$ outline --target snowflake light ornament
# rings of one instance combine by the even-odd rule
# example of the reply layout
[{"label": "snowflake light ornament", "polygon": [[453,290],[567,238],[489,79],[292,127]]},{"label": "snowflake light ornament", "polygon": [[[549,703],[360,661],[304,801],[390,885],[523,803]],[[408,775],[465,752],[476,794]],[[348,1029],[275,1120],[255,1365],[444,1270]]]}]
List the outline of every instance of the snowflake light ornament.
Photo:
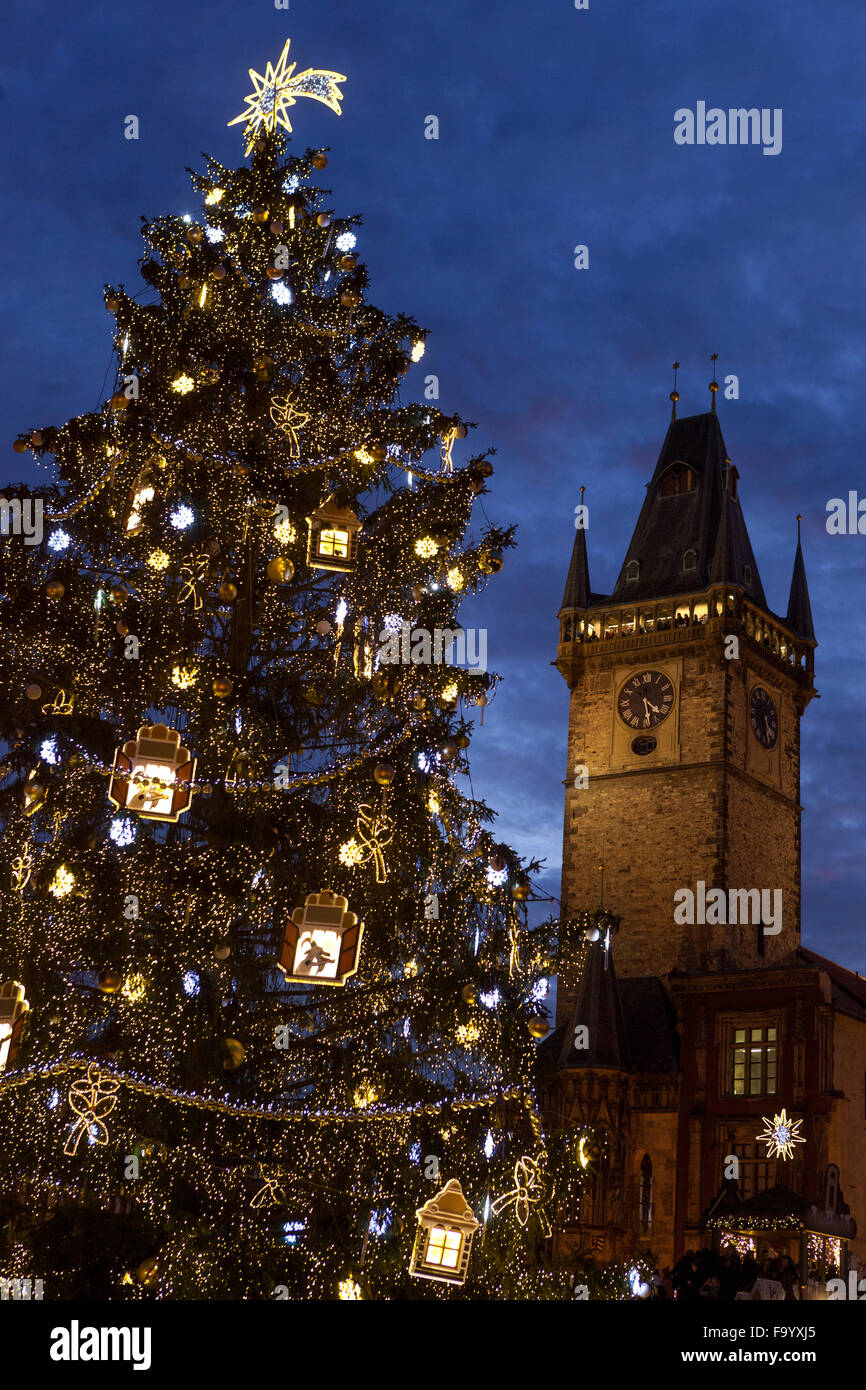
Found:
[{"label": "snowflake light ornament", "polygon": [[755,1138],[767,1145],[767,1159],[776,1156],[782,1158],[792,1158],[794,1154],[794,1145],[806,1142],[798,1133],[802,1120],[795,1121],[787,1117],[784,1107],[780,1113],[775,1114],[772,1119],[762,1116],[762,1122],[766,1130]]}]

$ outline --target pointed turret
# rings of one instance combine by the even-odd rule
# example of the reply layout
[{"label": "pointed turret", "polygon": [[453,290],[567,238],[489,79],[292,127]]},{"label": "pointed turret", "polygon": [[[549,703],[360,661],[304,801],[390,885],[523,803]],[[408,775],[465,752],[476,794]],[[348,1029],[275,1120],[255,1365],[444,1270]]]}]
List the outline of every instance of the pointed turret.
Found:
[{"label": "pointed turret", "polygon": [[[567,1025],[558,1067],[589,1067],[630,1070],[632,1065],[628,1039],[610,945],[603,938],[590,945],[570,1020]],[[582,1026],[588,1029],[588,1047],[575,1048],[575,1030]]]},{"label": "pointed turret", "polygon": [[590,603],[590,589],[585,529],[577,529],[560,612],[566,609],[585,609]]},{"label": "pointed turret", "polygon": [[786,621],[794,633],[803,638],[816,644],[811,608],[800,537],[800,527],[801,517],[798,515],[798,539],[790,590]]},{"label": "pointed turret", "polygon": [[737,471],[730,464],[718,419],[714,412],[671,420],[613,595],[616,600],[644,600],[674,596],[708,587],[713,581],[734,584],[766,609],[766,600],[737,494]]}]

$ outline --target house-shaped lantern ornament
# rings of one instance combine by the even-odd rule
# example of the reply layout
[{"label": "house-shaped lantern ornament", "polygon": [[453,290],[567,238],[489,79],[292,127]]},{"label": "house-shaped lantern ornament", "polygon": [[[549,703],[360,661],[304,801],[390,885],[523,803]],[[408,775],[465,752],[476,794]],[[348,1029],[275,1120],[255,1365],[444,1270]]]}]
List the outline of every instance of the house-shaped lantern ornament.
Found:
[{"label": "house-shaped lantern ornament", "polygon": [[139,727],[137,738],[116,751],[108,793],[109,799],[115,806],[139,813],[143,818],[174,822],[190,805],[196,761],[181,743],[181,735],[162,724]]},{"label": "house-shaped lantern ornament", "polygon": [[465,1282],[474,1235],[480,1224],[465,1199],[459,1181],[451,1179],[443,1189],[417,1210],[418,1225],[409,1270],[410,1276],[461,1285]]},{"label": "house-shaped lantern ornament", "polygon": [[16,981],[6,981],[0,987],[0,1073],[13,1063],[20,1039],[25,1017],[29,1007],[25,997],[25,987]]},{"label": "house-shaped lantern ornament", "polygon": [[307,563],[313,567],[348,573],[354,570],[356,562],[357,538],[362,526],[357,516],[350,508],[337,505],[332,495],[316,511],[306,518],[308,527]]},{"label": "house-shaped lantern ornament", "polygon": [[349,912],[347,899],[330,891],[308,894],[303,908],[296,908],[286,924],[279,967],[288,979],[300,982],[340,986],[357,971],[364,925],[355,913]]}]

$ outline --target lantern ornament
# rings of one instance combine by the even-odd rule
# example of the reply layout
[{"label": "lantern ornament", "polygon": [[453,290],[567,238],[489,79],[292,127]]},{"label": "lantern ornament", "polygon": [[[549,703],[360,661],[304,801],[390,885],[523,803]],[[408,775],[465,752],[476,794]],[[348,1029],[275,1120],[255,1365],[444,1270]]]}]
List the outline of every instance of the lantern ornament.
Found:
[{"label": "lantern ornament", "polygon": [[461,1285],[465,1282],[474,1235],[480,1224],[465,1199],[459,1181],[451,1179],[443,1189],[417,1210],[418,1226],[409,1269],[410,1276]]},{"label": "lantern ornament", "polygon": [[13,1063],[18,1047],[25,1017],[29,1008],[25,995],[25,987],[16,981],[6,981],[0,987],[0,1072]]},{"label": "lantern ornament", "polygon": [[286,924],[279,967],[288,979],[301,982],[340,986],[357,971],[364,925],[353,912],[348,911],[348,900],[344,897],[327,890],[307,895],[304,908],[296,908]]},{"label": "lantern ornament", "polygon": [[115,806],[138,812],[142,818],[174,822],[191,805],[191,788],[196,762],[186,747],[181,746],[181,734],[161,724],[139,727],[137,738],[116,751],[108,792],[109,799]]},{"label": "lantern ornament", "polygon": [[356,563],[357,539],[362,524],[355,513],[348,507],[340,507],[331,496],[316,511],[306,518],[308,530],[307,563],[315,568],[348,573],[353,571]]}]

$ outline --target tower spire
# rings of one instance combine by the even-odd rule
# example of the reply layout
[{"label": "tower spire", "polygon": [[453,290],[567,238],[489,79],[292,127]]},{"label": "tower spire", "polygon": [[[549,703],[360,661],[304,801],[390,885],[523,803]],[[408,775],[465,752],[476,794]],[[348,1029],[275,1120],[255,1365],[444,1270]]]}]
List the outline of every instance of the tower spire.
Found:
[{"label": "tower spire", "polygon": [[576,525],[576,534],[560,612],[566,609],[585,609],[590,603],[590,584],[588,568],[588,558],[586,544],[586,528],[583,523],[585,486],[581,485],[581,509]]},{"label": "tower spire", "polygon": [[671,417],[672,423],[676,421],[676,409],[677,403],[680,397],[677,388],[677,374],[680,366],[679,362],[673,362],[674,378],[674,388],[669,397],[672,403],[672,415]]},{"label": "tower spire", "polygon": [[716,394],[719,388],[716,379],[716,363],[718,359],[718,354],[714,352],[711,356],[711,360],[713,364],[713,379],[709,386],[711,394],[711,413],[716,416]]},{"label": "tower spire", "polygon": [[801,542],[801,533],[800,529],[802,517],[799,513],[797,517],[798,537],[786,619],[788,626],[799,636],[813,643],[816,642]]}]

